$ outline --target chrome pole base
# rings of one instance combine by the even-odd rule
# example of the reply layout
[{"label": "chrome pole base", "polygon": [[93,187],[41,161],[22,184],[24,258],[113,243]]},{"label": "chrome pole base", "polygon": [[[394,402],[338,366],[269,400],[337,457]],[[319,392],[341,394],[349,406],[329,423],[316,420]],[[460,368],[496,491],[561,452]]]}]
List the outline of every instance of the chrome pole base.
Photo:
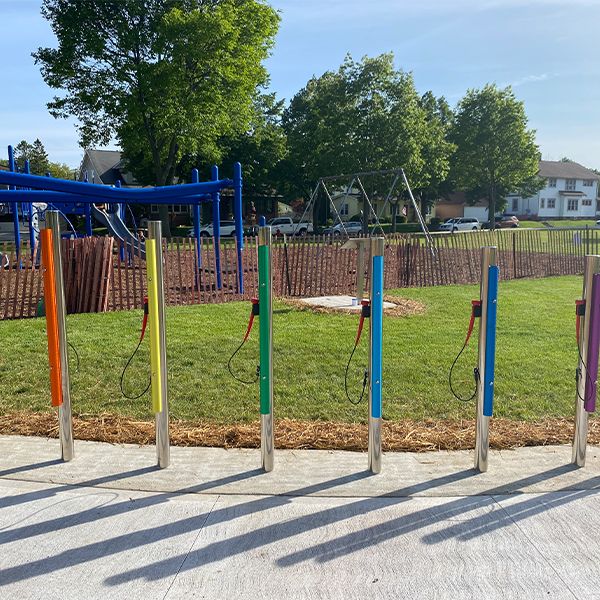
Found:
[{"label": "chrome pole base", "polygon": [[264,471],[269,472],[273,470],[274,466],[274,439],[273,416],[272,414],[261,414],[260,420],[261,428],[261,466]]},{"label": "chrome pole base", "polygon": [[382,460],[382,448],[381,425],[381,418],[375,418],[369,417],[369,424],[368,449],[368,467],[371,472],[375,474],[380,473]]}]

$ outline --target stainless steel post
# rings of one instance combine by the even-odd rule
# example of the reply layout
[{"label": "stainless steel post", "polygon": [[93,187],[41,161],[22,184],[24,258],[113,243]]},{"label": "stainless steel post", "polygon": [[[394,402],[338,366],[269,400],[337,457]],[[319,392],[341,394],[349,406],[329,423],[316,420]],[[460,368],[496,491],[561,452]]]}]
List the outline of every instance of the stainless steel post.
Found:
[{"label": "stainless steel post", "polygon": [[66,319],[66,306],[62,262],[61,237],[59,215],[59,211],[46,211],[46,226],[52,230],[53,250],[53,256],[55,267],[55,278],[57,317],[59,341],[59,348],[62,378],[62,403],[58,410],[59,414],[59,435],[62,459],[67,462],[74,458],[74,447],[72,421],[72,412],[70,390],[70,384]]},{"label": "stainless steel post", "polygon": [[259,295],[260,365],[260,413],[261,435],[261,464],[263,469],[268,472],[274,469],[274,434],[273,411],[273,322],[272,299],[273,286],[272,269],[272,253],[271,246],[272,236],[271,227],[261,226],[258,232]]},{"label": "stainless steel post", "polygon": [[487,304],[489,280],[489,267],[496,264],[496,246],[482,247],[480,296],[481,304],[481,313],[479,335],[478,362],[477,403],[476,410],[476,434],[474,467],[481,472],[487,471],[488,465],[489,435],[489,416],[484,415],[484,391],[486,355],[487,321]]},{"label": "stainless steel post", "polygon": [[148,221],[148,238],[156,240],[156,255],[158,298],[158,328],[160,339],[160,353],[162,400],[161,411],[155,415],[157,459],[159,468],[169,467],[170,459],[169,417],[168,394],[168,378],[166,343],[166,331],[164,285],[163,253],[162,246],[162,223],[158,221]]},{"label": "stainless steel post", "polygon": [[[590,303],[586,302],[585,312],[580,324],[579,360],[578,364],[579,372],[575,402],[575,429],[572,450],[572,463],[581,467],[585,466],[588,429],[588,414],[584,407],[584,401],[587,375],[588,353],[588,344],[590,333]],[[582,298],[585,301],[590,299],[594,274],[600,272],[600,256],[588,254],[585,258],[585,265]]]},{"label": "stainless steel post", "polygon": [[371,310],[369,334],[369,409],[368,432],[368,467],[371,472],[376,473],[381,472],[382,452],[382,438],[381,434],[382,414],[382,330],[383,308],[383,268],[384,238],[372,238],[371,243],[371,258],[372,262],[371,275],[371,286],[370,298]]}]

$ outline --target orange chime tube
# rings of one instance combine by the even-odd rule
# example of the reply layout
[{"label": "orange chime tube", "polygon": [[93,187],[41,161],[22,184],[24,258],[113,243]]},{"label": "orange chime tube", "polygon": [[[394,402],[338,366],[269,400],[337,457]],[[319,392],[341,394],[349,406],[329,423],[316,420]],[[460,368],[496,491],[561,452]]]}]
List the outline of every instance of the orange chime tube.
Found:
[{"label": "orange chime tube", "polygon": [[55,270],[53,251],[53,235],[51,229],[42,229],[40,233],[44,282],[44,302],[46,319],[48,346],[48,352],[50,372],[51,402],[52,406],[57,407],[63,405],[62,382],[62,373],[60,355],[60,347],[56,297]]}]

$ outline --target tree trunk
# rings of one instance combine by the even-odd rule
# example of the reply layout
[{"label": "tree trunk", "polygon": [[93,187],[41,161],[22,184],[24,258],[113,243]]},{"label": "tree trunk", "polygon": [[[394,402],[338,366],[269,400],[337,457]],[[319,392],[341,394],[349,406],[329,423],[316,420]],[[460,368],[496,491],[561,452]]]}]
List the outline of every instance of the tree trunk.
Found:
[{"label": "tree trunk", "polygon": [[391,225],[392,233],[396,233],[397,227],[397,226],[398,201],[391,203],[391,218],[392,222]]},{"label": "tree trunk", "polygon": [[489,222],[490,230],[495,230],[496,224],[495,215],[496,209],[495,211],[496,205],[496,191],[494,185],[490,189],[490,193],[488,203],[488,208]]}]

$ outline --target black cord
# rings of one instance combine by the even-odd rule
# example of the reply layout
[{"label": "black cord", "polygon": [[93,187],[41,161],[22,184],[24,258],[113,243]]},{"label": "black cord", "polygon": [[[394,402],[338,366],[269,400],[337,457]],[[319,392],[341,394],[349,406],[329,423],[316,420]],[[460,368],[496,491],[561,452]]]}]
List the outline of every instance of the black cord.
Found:
[{"label": "black cord", "polygon": [[468,340],[466,340],[462,348],[454,360],[450,369],[448,381],[450,390],[454,397],[458,400],[462,402],[469,402],[473,400],[477,394],[479,379],[479,371],[476,367],[474,370],[475,388],[472,394],[469,398],[465,398],[459,395],[455,390],[452,383],[452,379],[453,371],[458,361],[465,350],[468,344]]},{"label": "black cord", "polygon": [[136,400],[140,398],[147,393],[151,386],[151,377],[150,375],[147,387],[137,396],[130,396],[125,392],[124,385],[124,380],[126,372],[131,363],[138,351],[142,343],[143,339],[142,337],[133,353],[128,360],[122,372],[120,379],[120,389],[123,396],[127,399],[132,400]]},{"label": "black cord", "polygon": [[[580,348],[579,343],[577,344],[578,356],[581,363],[585,368],[586,375],[586,379],[593,385],[593,381],[589,375],[588,368],[582,356]],[[576,369],[576,393],[579,400],[585,403],[585,398],[581,397],[579,393],[579,384],[581,377],[581,370],[578,366]]]},{"label": "black cord", "polygon": [[76,357],[76,366],[75,373],[78,373],[80,369],[80,357],[76,348],[69,340],[68,345],[73,351]]},{"label": "black cord", "polygon": [[257,365],[255,373],[255,378],[250,381],[242,379],[236,375],[233,371],[231,364],[236,355],[237,355],[247,341],[248,340],[244,339],[234,352],[229,359],[227,366],[229,372],[232,377],[238,382],[246,385],[250,385],[254,384],[258,381],[260,373],[260,367],[261,366]]},{"label": "black cord", "polygon": [[344,380],[344,387],[346,396],[349,402],[354,405],[358,405],[363,400],[368,382],[369,371],[366,368],[365,370],[363,379],[362,390],[358,400],[352,400],[349,394],[348,387],[348,374],[352,359],[358,346],[359,341],[358,339],[355,343],[346,366]]}]

